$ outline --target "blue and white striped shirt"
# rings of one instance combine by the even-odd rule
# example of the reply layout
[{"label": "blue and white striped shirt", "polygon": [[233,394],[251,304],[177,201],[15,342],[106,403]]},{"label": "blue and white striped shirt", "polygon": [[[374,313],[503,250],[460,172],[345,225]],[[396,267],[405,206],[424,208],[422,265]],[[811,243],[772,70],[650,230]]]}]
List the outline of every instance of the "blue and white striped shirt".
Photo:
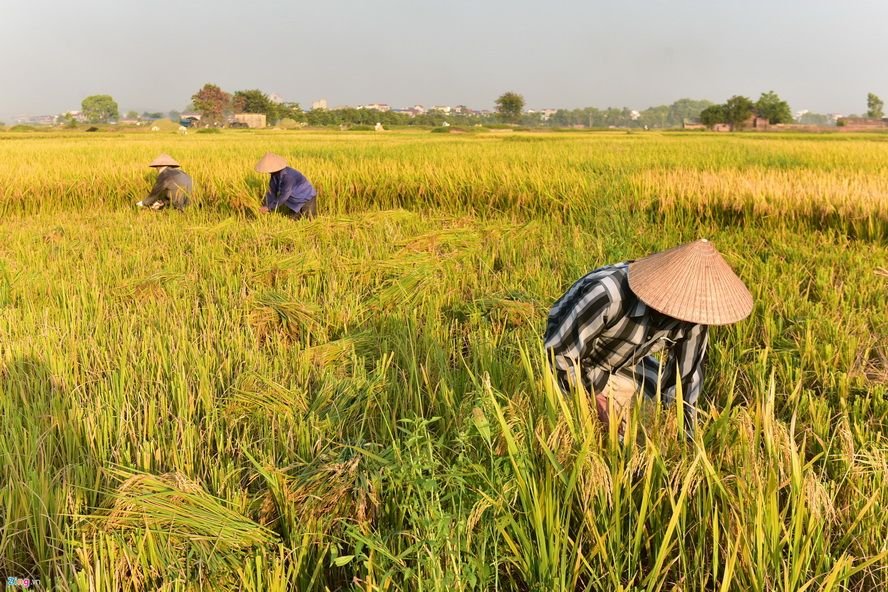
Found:
[{"label": "blue and white striped shirt", "polygon": [[[659,389],[663,402],[674,402],[676,390],[676,370],[680,373],[685,410],[685,435],[692,436],[696,417],[696,407],[703,381],[703,362],[708,340],[707,326],[681,321],[662,314],[645,305],[631,290],[628,283],[628,261],[596,269],[578,280],[554,305],[549,314],[545,336],[545,346],[560,386],[565,393],[571,390],[578,372],[583,387],[590,393],[601,393],[612,374],[618,373],[635,378],[646,397],[655,398]],[[663,365],[650,354],[666,349],[669,355]]]}]

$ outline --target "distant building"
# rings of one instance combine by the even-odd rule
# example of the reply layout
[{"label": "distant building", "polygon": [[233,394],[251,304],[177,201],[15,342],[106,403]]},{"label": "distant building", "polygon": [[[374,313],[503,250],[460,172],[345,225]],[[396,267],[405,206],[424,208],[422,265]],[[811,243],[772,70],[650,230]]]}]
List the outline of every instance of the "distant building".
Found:
[{"label": "distant building", "polygon": [[266,114],[248,113],[240,113],[234,115],[234,122],[243,125],[237,127],[245,126],[249,128],[258,129],[266,127]]},{"label": "distant building", "polygon": [[64,118],[71,117],[76,123],[87,123],[88,121],[85,115],[81,111],[77,110],[73,110],[62,113],[59,117]]},{"label": "distant building", "polygon": [[629,116],[632,121],[635,121],[639,119],[641,114],[639,111],[635,110],[631,110]]},{"label": "distant building", "polygon": [[424,107],[424,106],[417,104],[417,105],[412,106],[411,111],[413,111],[415,115],[421,115],[426,113],[427,111]]},{"label": "distant building", "polygon": [[706,128],[705,124],[694,122],[689,122],[685,120],[682,125],[683,129],[696,130],[705,130]]},{"label": "distant building", "polygon": [[358,107],[360,109],[373,110],[381,112],[388,112],[392,109],[388,104],[372,103],[374,104],[362,105]]},{"label": "distant building", "polygon": [[[557,111],[556,109],[529,109],[524,112],[529,115],[538,115],[540,120],[544,122],[549,120]],[[484,112],[476,112],[479,114],[484,114]]]},{"label": "distant building", "polygon": [[16,123],[21,124],[48,125],[52,125],[57,122],[58,117],[53,115],[24,115],[16,118]]},{"label": "distant building", "polygon": [[328,108],[328,103],[326,99],[320,99],[312,103],[312,110],[322,111],[326,111]]},{"label": "distant building", "polygon": [[431,111],[436,112],[447,114],[451,114],[452,108],[449,106],[442,105],[432,106]]},{"label": "distant building", "polygon": [[755,115],[751,115],[747,120],[743,122],[742,129],[748,129],[752,130],[761,131],[769,129],[770,124],[768,119]]},{"label": "distant building", "polygon": [[269,99],[272,103],[276,104],[280,104],[284,103],[284,99],[281,95],[276,93],[273,93],[269,95]]}]

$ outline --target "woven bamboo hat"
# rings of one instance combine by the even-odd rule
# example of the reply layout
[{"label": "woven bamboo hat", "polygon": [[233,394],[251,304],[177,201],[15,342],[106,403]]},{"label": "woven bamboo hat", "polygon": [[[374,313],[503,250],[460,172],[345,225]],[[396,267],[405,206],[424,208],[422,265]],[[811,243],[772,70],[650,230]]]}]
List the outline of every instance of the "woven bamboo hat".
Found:
[{"label": "woven bamboo hat", "polygon": [[260,159],[255,168],[256,171],[262,173],[272,173],[277,172],[283,169],[287,166],[287,162],[281,157],[273,153],[268,152]]},{"label": "woven bamboo hat", "polygon": [[149,165],[149,167],[180,167],[179,163],[167,154],[163,153],[154,159]]},{"label": "woven bamboo hat", "polygon": [[629,265],[628,278],[630,289],[648,306],[666,315],[683,321],[707,325],[722,325],[737,322],[747,317],[751,312],[753,305],[752,297],[748,289],[709,241],[702,239],[642,258]]}]

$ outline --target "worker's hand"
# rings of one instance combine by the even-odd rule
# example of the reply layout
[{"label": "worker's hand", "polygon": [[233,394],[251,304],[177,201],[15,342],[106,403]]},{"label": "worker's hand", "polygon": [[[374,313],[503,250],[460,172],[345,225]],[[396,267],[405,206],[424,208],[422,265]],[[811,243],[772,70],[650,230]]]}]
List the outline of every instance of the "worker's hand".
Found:
[{"label": "worker's hand", "polygon": [[268,207],[264,206],[262,206],[259,211],[262,213],[269,213],[270,211]]},{"label": "worker's hand", "polygon": [[595,396],[597,411],[599,420],[607,427],[609,424],[608,399],[604,394],[599,394]]}]

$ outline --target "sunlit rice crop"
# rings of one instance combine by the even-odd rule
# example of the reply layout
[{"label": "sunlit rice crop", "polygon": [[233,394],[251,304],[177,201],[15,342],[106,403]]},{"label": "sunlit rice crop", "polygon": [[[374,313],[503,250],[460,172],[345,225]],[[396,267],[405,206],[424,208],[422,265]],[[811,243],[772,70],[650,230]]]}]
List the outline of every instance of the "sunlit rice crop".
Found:
[{"label": "sunlit rice crop", "polygon": [[[228,131],[215,135],[0,133],[0,575],[37,578],[51,590],[423,590],[872,591],[888,585],[888,248],[885,241],[888,143],[880,135],[556,134],[378,134]],[[747,283],[756,302],[749,320],[713,330],[696,440],[681,442],[675,407],[635,406],[623,441],[600,425],[583,392],[562,396],[547,373],[540,341],[548,307],[576,278],[598,265],[632,258],[699,237],[710,238]],[[318,219],[298,222],[257,213],[265,178],[251,171],[256,159],[269,149],[283,154],[321,188]],[[146,165],[158,152],[170,152],[195,179],[195,205],[183,213],[134,211],[153,178]]]}]

